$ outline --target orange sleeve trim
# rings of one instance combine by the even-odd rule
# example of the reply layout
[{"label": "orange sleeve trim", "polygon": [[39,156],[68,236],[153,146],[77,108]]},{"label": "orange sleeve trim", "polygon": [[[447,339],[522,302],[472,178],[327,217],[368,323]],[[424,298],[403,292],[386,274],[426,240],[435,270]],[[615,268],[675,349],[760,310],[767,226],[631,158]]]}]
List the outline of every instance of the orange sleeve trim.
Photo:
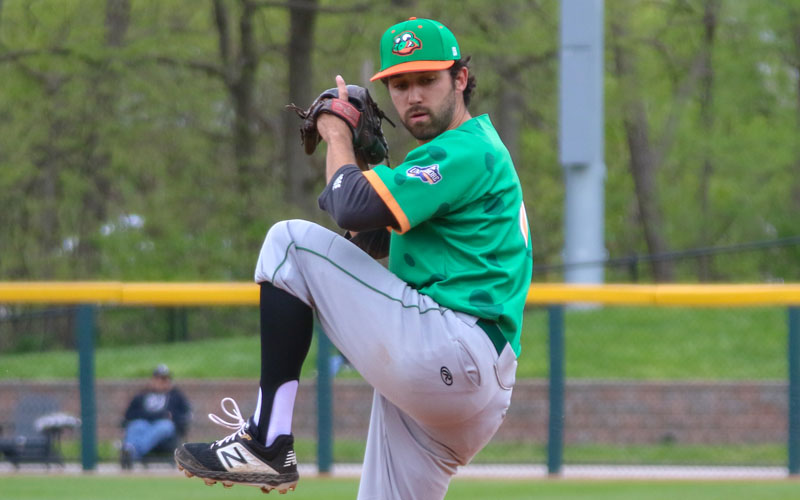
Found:
[{"label": "orange sleeve trim", "polygon": [[395,217],[400,227],[398,234],[404,233],[410,229],[410,224],[406,215],[398,203],[380,177],[372,170],[362,172],[362,173],[384,202]]}]

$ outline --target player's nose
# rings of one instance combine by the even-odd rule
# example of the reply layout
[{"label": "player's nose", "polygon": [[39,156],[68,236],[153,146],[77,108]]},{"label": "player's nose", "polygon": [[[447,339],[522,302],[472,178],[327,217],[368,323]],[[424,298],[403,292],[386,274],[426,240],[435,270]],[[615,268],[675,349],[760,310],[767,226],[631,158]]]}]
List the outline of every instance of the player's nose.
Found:
[{"label": "player's nose", "polygon": [[421,86],[411,83],[409,87],[407,95],[409,104],[418,104],[422,102],[422,95],[423,95]]}]

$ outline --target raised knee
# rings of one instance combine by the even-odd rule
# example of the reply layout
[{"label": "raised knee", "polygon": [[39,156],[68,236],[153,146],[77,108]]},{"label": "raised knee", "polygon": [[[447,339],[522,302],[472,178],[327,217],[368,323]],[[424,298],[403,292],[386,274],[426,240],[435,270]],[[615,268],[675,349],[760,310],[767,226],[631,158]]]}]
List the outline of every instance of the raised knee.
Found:
[{"label": "raised knee", "polygon": [[306,237],[317,225],[311,222],[299,219],[278,221],[268,231],[261,250],[256,268],[255,278],[256,282],[272,281],[272,273],[285,257],[291,244],[301,244]]},{"label": "raised knee", "polygon": [[267,231],[266,242],[287,242],[296,241],[298,237],[306,233],[309,227],[317,225],[315,223],[300,219],[292,219],[277,222]]},{"label": "raised knee", "polygon": [[282,220],[272,225],[267,232],[266,237],[266,241],[273,240],[280,236],[288,234],[288,226],[290,221],[286,220]]}]

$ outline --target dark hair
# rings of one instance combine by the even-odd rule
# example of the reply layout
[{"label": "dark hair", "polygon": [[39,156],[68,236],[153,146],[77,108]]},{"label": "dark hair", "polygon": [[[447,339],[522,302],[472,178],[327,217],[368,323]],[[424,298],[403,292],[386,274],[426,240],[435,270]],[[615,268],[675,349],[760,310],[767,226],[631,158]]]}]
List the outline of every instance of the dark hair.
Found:
[{"label": "dark hair", "polygon": [[[470,70],[468,76],[467,85],[463,92],[463,97],[465,106],[469,106],[472,94],[476,86],[476,78]],[[454,82],[461,68],[467,68],[469,71],[469,64],[472,56],[467,56],[455,61],[455,62],[450,69],[450,74]]]}]

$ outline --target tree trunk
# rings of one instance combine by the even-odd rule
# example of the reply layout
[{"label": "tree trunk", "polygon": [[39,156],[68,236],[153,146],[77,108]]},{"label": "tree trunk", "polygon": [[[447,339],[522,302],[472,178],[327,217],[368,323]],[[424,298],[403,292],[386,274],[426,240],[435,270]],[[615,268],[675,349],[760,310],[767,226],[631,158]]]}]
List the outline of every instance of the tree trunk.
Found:
[{"label": "tree trunk", "polygon": [[130,0],[107,0],[106,5],[106,17],[105,21],[106,33],[106,45],[110,47],[118,47],[122,46],[130,23],[130,15],[131,9]]},{"label": "tree trunk", "polygon": [[[800,77],[796,81],[796,122],[797,132],[795,135],[795,175],[792,176],[794,182],[791,193],[791,202],[795,213],[800,212]],[[800,74],[800,9],[795,8],[791,8],[790,13],[794,53],[794,68],[797,74]]]},{"label": "tree trunk", "polygon": [[520,167],[519,158],[519,140],[522,127],[522,118],[525,102],[517,86],[513,82],[513,75],[506,74],[501,71],[499,73],[501,77],[498,86],[499,97],[498,98],[497,109],[491,117],[496,124],[498,133],[516,165]]},{"label": "tree trunk", "polygon": [[[712,226],[713,216],[710,204],[710,185],[714,170],[713,165],[711,146],[714,122],[713,99],[714,74],[713,67],[713,52],[719,7],[719,0],[706,0],[704,4],[704,14],[703,19],[704,33],[701,57],[701,93],[700,110],[701,126],[704,131],[705,141],[699,187],[700,215],[698,238],[698,247],[712,247]],[[713,256],[707,255],[698,258],[698,279],[704,283],[712,279]]]},{"label": "tree trunk", "polygon": [[[59,180],[59,159],[65,157],[56,145],[63,143],[64,131],[70,129],[69,124],[54,114],[47,125],[47,141],[36,146],[38,153],[34,160],[37,170],[37,174],[29,188],[30,199],[40,199],[40,207],[34,224],[28,226],[30,231],[38,234],[36,239],[45,253],[39,261],[45,265],[38,265],[34,264],[34,268],[29,268],[26,260],[24,272],[30,276],[37,276],[41,279],[53,276],[55,270],[51,264],[50,255],[58,251],[65,236],[59,226],[58,215],[59,196],[61,192]],[[59,84],[45,87],[44,94],[49,101],[53,101],[60,88]]]},{"label": "tree trunk", "polygon": [[[92,236],[109,218],[109,206],[114,204],[114,184],[110,167],[112,159],[108,144],[104,142],[101,130],[103,120],[115,116],[115,104],[117,100],[117,74],[106,70],[106,65],[91,68],[90,89],[91,93],[90,98],[94,100],[93,113],[82,118],[75,117],[86,124],[87,134],[82,140],[79,164],[75,166],[89,185],[83,197],[82,209],[83,215],[77,228],[80,239],[76,252],[78,262],[74,273],[77,278],[83,273],[90,274],[99,267],[100,249]],[[106,0],[105,13],[105,45],[112,49],[123,47],[130,22],[131,5],[129,0]]]},{"label": "tree trunk", "polygon": [[[305,108],[313,100],[312,87],[313,75],[311,58],[314,41],[314,30],[317,13],[317,0],[290,0],[290,31],[287,57],[289,102]],[[315,177],[311,166],[311,159],[305,155],[299,141],[299,121],[295,113],[285,112],[283,122],[283,147],[285,159],[285,177],[286,183],[284,194],[288,203],[297,205],[312,211],[315,204],[314,195],[310,192],[311,182]],[[302,4],[301,9],[297,4]]]},{"label": "tree trunk", "polygon": [[[234,162],[236,167],[235,187],[240,204],[237,210],[245,225],[258,216],[257,210],[258,204],[254,202],[253,197],[257,196],[259,183],[264,182],[264,171],[257,155],[257,128],[258,116],[255,106],[255,90],[259,56],[253,24],[253,17],[259,6],[255,0],[239,0],[238,31],[234,34],[231,30],[230,14],[223,0],[213,0],[213,17],[218,37],[218,48],[223,79],[234,111],[232,134]],[[238,36],[238,48],[234,42],[234,36]]]},{"label": "tree trunk", "polygon": [[246,201],[248,206],[252,206],[250,201],[259,171],[259,165],[256,155],[256,120],[254,91],[255,87],[255,78],[259,60],[253,28],[252,21],[256,6],[252,0],[242,0],[242,7],[239,20],[239,52],[235,58],[231,58],[227,69],[229,93],[234,105],[235,115],[233,132],[234,136],[234,151],[237,170],[237,189],[242,199]]},{"label": "tree trunk", "polygon": [[[635,53],[622,45],[626,36],[625,15],[616,16],[611,24],[614,61],[614,68],[622,90],[623,98],[623,123],[626,134],[630,158],[629,165],[634,182],[639,217],[649,254],[663,254],[668,250],[663,231],[663,218],[656,186],[656,172],[659,166],[650,136],[648,120],[637,77]],[[653,260],[651,266],[654,279],[659,282],[673,280],[673,264],[665,260]]]},{"label": "tree trunk", "polygon": [[[519,152],[519,139],[522,126],[522,119],[525,102],[524,98],[520,91],[520,86],[517,81],[520,72],[513,67],[507,56],[496,60],[496,70],[499,75],[497,93],[498,97],[497,108],[492,116],[497,128],[498,133],[514,161],[518,166]],[[510,10],[514,5],[499,4],[498,20],[502,29],[510,30],[515,23],[517,18]]]}]

